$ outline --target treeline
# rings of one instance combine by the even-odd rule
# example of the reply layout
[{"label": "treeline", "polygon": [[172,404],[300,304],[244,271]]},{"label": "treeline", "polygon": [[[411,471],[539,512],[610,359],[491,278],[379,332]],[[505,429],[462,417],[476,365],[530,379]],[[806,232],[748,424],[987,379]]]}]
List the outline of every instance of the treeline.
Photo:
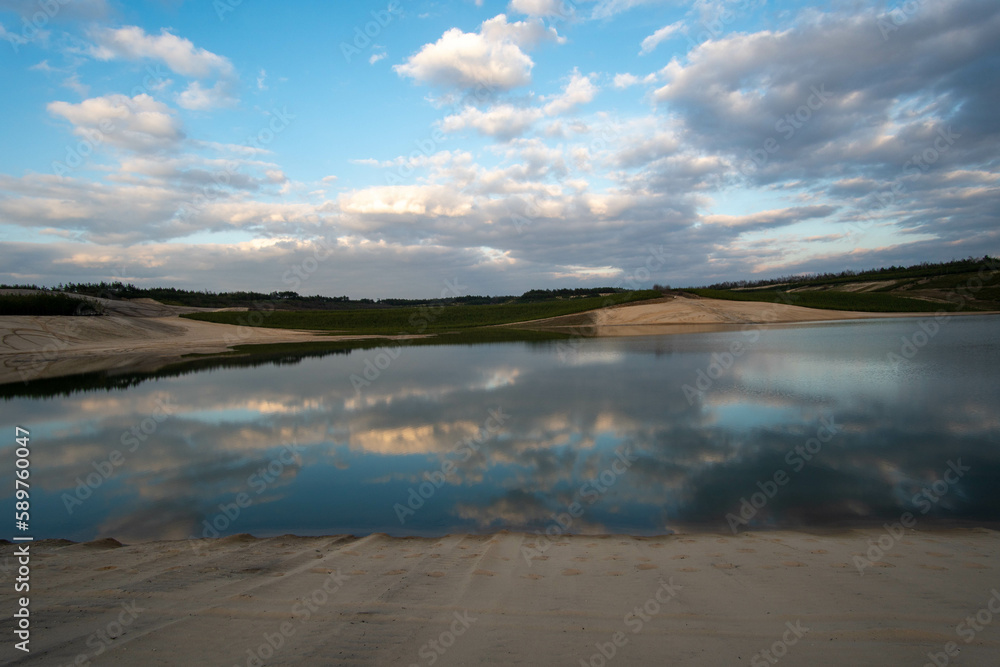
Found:
[{"label": "treeline", "polygon": [[[367,298],[355,299],[345,296],[328,297],[319,295],[305,296],[293,291],[278,291],[267,293],[247,291],[220,292],[187,290],[169,287],[140,287],[118,281],[94,283],[61,283],[51,290],[115,300],[147,298],[169,305],[209,308],[234,308],[296,310],[348,310],[411,307],[434,305],[494,305],[514,303],[528,303],[592,297],[629,291],[623,288],[607,287],[548,289],[530,290],[519,296],[510,295],[500,296],[470,295],[431,299],[414,299],[390,298],[375,300]],[[0,285],[5,288],[45,290],[49,288],[32,285]]]},{"label": "treeline", "polygon": [[716,290],[749,289],[779,286],[782,290],[811,285],[822,285],[861,281],[894,280],[974,272],[982,265],[997,262],[995,258],[986,255],[981,258],[970,258],[939,263],[923,262],[909,266],[892,266],[861,271],[846,270],[836,273],[800,274],[753,281],[745,280],[719,282],[703,288]]},{"label": "treeline", "polygon": [[102,315],[103,309],[100,304],[89,300],[71,297],[64,294],[41,294],[19,295],[14,294],[0,295],[0,316],[11,315],[71,316],[76,315]]}]

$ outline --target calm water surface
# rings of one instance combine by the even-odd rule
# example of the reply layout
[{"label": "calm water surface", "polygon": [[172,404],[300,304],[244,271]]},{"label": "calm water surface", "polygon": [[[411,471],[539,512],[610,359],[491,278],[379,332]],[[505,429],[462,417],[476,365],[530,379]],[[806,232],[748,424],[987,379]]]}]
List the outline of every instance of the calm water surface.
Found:
[{"label": "calm water surface", "polygon": [[412,347],[336,354],[289,364],[215,370],[152,380],[124,390],[88,391],[46,398],[11,398],[0,403],[7,476],[13,481],[13,424],[29,427],[32,435],[32,516],[34,537],[147,539],[242,533],[261,535],[353,533],[428,534],[503,529],[652,534],[695,525],[718,528],[814,526],[894,520],[907,510],[924,522],[996,522],[1000,516],[1000,317],[974,316],[949,319],[927,336],[918,319],[848,322],[689,335],[470,346]]}]

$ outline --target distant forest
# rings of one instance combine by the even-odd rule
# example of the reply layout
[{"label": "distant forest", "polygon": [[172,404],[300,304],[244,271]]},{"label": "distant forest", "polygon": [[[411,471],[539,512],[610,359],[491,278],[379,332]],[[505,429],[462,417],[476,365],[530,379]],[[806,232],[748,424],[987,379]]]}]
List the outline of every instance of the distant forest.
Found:
[{"label": "distant forest", "polygon": [[706,286],[705,289],[725,290],[740,289],[772,288],[776,286],[789,287],[816,286],[850,282],[896,280],[976,272],[982,265],[995,266],[998,259],[985,255],[981,258],[973,258],[937,263],[924,262],[906,267],[902,266],[892,266],[861,271],[846,270],[838,273],[800,274],[753,281],[746,280],[721,282]]},{"label": "distant forest", "polygon": [[62,283],[52,288],[40,287],[36,285],[0,285],[0,289],[18,289],[51,290],[115,300],[149,298],[168,305],[210,308],[245,307],[251,309],[264,308],[286,310],[349,310],[420,306],[425,305],[492,305],[510,303],[526,303],[573,298],[583,298],[630,291],[622,288],[610,287],[540,290],[531,290],[519,296],[461,296],[433,299],[413,299],[389,298],[376,300],[364,298],[352,299],[347,296],[328,297],[319,295],[305,296],[293,291],[285,291],[265,293],[249,291],[222,292],[198,291],[162,287],[144,288],[120,282],[101,282],[97,283]]},{"label": "distant forest", "polygon": [[[187,290],[169,287],[143,288],[120,282],[67,283],[48,288],[31,285],[0,285],[0,288],[50,290],[113,299],[149,298],[168,305],[211,308],[245,307],[251,309],[308,310],[350,310],[407,307],[426,305],[493,305],[513,303],[531,303],[576,298],[585,298],[630,291],[619,287],[566,288],[560,289],[532,289],[520,295],[494,296],[471,295],[432,299],[387,298],[375,300],[366,298],[352,299],[347,296],[305,296],[293,291],[278,291],[267,293],[248,291],[219,292]],[[838,273],[800,274],[752,281],[746,280],[718,282],[700,289],[721,290],[789,289],[797,287],[831,285],[851,282],[900,280],[976,272],[982,265],[997,266],[998,259],[986,255],[981,258],[970,258],[938,263],[924,262],[909,266],[892,266],[861,271],[846,270]],[[653,285],[653,290],[670,293],[670,286]]]}]

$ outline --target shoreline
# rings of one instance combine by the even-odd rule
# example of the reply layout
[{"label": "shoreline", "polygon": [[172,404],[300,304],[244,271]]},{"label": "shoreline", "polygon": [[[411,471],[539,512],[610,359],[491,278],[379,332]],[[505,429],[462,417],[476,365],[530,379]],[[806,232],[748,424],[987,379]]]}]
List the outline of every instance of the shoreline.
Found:
[{"label": "shoreline", "polygon": [[[335,342],[378,339],[398,340],[417,336],[357,334],[335,335],[324,332],[227,325],[179,318],[180,308],[131,303],[121,308],[124,314],[96,317],[0,316],[0,384],[55,378],[92,372],[152,372],[174,363],[186,361],[189,355],[225,355],[236,345]],[[587,337],[619,337],[724,331],[754,326],[783,326],[841,321],[934,316],[933,313],[873,313],[811,309],[783,304],[684,298],[675,298],[617,306],[579,314],[500,326],[573,334],[585,329]],[[951,315],[992,315],[985,312],[958,312]]]},{"label": "shoreline", "polygon": [[[765,654],[787,656],[787,664],[922,664],[954,643],[963,664],[994,664],[1000,655],[1000,617],[968,636],[964,620],[988,608],[999,586],[1000,532],[980,527],[910,531],[893,536],[876,529],[747,532],[736,536],[713,533],[683,533],[667,536],[582,535],[558,536],[548,546],[526,533],[397,538],[382,535],[255,538],[243,535],[203,540],[157,541],[121,546],[109,539],[73,544],[44,540],[31,544],[32,632],[31,654],[19,654],[24,664],[68,664],[97,657],[109,664],[420,664],[480,664],[486,661],[565,665],[720,664],[770,665]],[[13,606],[13,569],[0,589],[0,605]],[[886,548],[859,571],[857,562],[881,542]],[[16,545],[0,545],[0,564],[12,558]],[[11,641],[1,650],[5,660],[17,657]],[[1000,610],[1000,592],[992,606]]]}]

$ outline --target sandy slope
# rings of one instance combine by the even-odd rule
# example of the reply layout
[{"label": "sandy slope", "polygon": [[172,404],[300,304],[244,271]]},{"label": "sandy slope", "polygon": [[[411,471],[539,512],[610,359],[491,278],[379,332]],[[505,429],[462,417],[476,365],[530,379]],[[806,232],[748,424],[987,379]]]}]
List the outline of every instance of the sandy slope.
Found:
[{"label": "sandy slope", "polygon": [[[149,370],[178,359],[183,354],[224,352],[233,344],[273,343],[332,339],[313,332],[232,326],[182,319],[177,314],[207,309],[166,306],[147,299],[129,301],[101,301],[111,314],[103,317],[0,317],[0,383],[108,369]],[[533,327],[580,331],[586,335],[613,336],[708,331],[754,323],[789,323],[866,318],[908,316],[900,313],[867,313],[813,309],[787,305],[679,297],[604,309],[587,313],[531,322]],[[366,338],[370,336],[344,336],[339,339]]]},{"label": "sandy slope", "polygon": [[591,336],[619,336],[705,332],[739,328],[748,324],[783,324],[892,317],[909,317],[915,315],[904,313],[875,313],[816,309],[790,305],[758,302],[744,302],[692,297],[666,297],[666,298],[597,310],[586,313],[532,321],[532,328],[563,330]]},{"label": "sandy slope", "polygon": [[1000,615],[988,623],[965,644],[955,627],[987,606],[1000,584],[1000,533],[976,529],[904,534],[862,577],[852,562],[883,534],[872,529],[820,534],[785,532],[732,535],[700,534],[650,538],[577,536],[560,538],[542,553],[528,548],[537,537],[518,534],[401,539],[382,536],[203,540],[196,542],[153,542],[131,546],[34,544],[31,559],[31,654],[19,656],[12,646],[13,545],[0,546],[3,662],[20,656],[23,664],[66,665],[81,655],[90,661],[100,649],[99,664],[158,665],[255,665],[250,656],[264,654],[268,665],[431,665],[514,664],[557,665],[604,664],[598,651],[615,652],[613,665],[766,665],[765,649],[780,657],[782,665],[923,665],[950,642],[960,645],[959,665],[1000,665]]},{"label": "sandy slope", "polygon": [[177,359],[183,354],[224,352],[233,344],[265,343],[316,340],[316,334],[296,331],[230,326],[171,317],[124,317],[120,316],[86,317],[0,316],[0,383],[114,368],[152,368]]}]

